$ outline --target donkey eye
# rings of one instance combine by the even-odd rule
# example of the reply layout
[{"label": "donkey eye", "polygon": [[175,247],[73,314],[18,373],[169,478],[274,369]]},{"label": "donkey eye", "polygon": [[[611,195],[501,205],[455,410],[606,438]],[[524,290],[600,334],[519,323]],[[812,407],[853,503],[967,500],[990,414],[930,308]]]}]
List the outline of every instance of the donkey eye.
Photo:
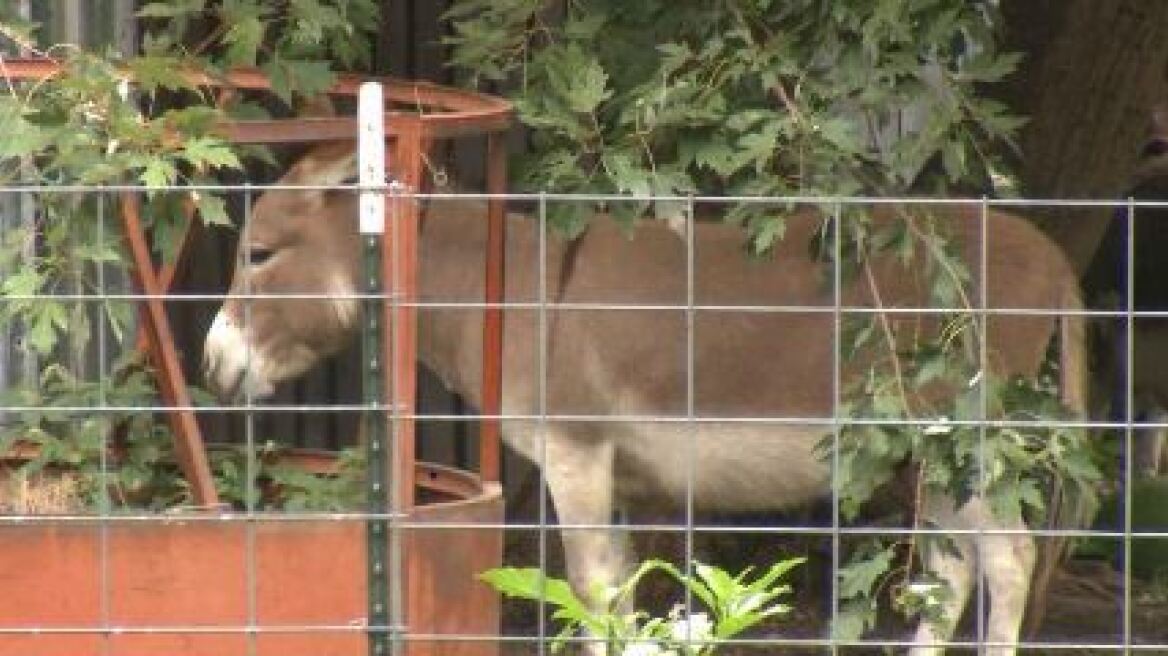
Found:
[{"label": "donkey eye", "polygon": [[245,255],[250,266],[259,266],[265,264],[274,255],[274,250],[262,247],[251,247]]}]

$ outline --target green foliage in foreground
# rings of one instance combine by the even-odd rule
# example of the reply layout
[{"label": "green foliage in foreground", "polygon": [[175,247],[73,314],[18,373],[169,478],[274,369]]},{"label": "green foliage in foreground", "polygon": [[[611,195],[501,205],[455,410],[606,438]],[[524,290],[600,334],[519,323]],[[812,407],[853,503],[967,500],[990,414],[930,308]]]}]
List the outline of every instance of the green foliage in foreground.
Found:
[{"label": "green foliage in foreground", "polygon": [[[783,579],[791,569],[803,562],[803,558],[781,560],[753,580],[749,568],[735,577],[716,567],[695,562],[693,574],[683,572],[671,563],[655,559],[645,561],[626,581],[615,587],[592,590],[591,600],[580,600],[566,581],[548,577],[538,568],[496,568],[483,573],[480,577],[503,595],[546,604],[554,610],[552,617],[560,624],[560,632],[553,642],[553,653],[560,651],[572,636],[582,632],[584,639],[604,640],[609,654],[632,656],[706,656],[717,653],[720,642],[734,637],[767,619],[787,614],[791,608],[778,600],[789,595],[791,588]],[[644,611],[624,610],[633,606],[638,586],[645,577],[656,572],[667,574],[705,608],[706,612],[688,612],[680,604],[663,617],[653,616]]]}]

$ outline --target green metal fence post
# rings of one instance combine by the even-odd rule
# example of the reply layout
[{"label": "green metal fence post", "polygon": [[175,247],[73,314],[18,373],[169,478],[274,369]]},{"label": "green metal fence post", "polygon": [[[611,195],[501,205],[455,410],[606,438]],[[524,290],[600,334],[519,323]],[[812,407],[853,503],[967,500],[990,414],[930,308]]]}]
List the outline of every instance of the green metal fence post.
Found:
[{"label": "green metal fence post", "polygon": [[361,85],[359,99],[359,181],[361,185],[359,225],[363,247],[364,312],[362,336],[364,423],[367,457],[366,478],[369,516],[367,520],[367,554],[369,653],[373,656],[386,656],[390,651],[390,603],[388,542],[390,526],[387,490],[386,416],[383,395],[383,361],[381,331],[381,264],[385,209],[385,156],[384,108],[381,84],[370,82]]}]

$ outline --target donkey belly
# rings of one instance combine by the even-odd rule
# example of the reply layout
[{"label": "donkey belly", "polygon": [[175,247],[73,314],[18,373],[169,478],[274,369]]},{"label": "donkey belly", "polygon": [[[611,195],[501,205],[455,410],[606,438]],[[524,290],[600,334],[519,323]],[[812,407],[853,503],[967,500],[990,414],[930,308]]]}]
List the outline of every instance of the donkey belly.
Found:
[{"label": "donkey belly", "polygon": [[828,467],[815,450],[822,431],[784,426],[755,426],[703,423],[688,427],[672,424],[626,427],[613,437],[616,496],[619,503],[631,506],[655,505],[670,508],[684,508],[691,492],[696,509],[711,511],[752,511],[785,509],[811,502],[829,491],[830,479]]}]

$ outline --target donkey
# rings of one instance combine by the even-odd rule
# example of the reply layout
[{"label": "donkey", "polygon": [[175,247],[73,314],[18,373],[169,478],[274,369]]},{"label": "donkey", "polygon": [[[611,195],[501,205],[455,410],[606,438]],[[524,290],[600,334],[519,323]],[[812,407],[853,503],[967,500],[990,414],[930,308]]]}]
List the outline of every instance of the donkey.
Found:
[{"label": "donkey", "polygon": [[[548,422],[512,421],[503,426],[504,441],[542,469],[559,518],[568,579],[579,592],[618,581],[631,565],[625,539],[596,527],[610,524],[615,509],[685,505],[691,492],[694,508],[713,511],[755,511],[791,508],[825,496],[832,487],[831,470],[815,447],[829,430],[833,403],[833,297],[808,246],[822,220],[810,211],[789,216],[785,236],[772,257],[759,261],[743,256],[741,231],[725,224],[695,223],[692,300],[688,290],[686,242],[664,222],[645,222],[630,233],[601,215],[573,247],[550,235],[545,243],[546,266],[539,267],[540,240],[532,222],[519,215],[508,216],[505,299],[509,302],[539,301],[541,286],[565,304],[626,304],[625,309],[551,309],[545,314],[519,309],[505,311],[503,415],[548,414]],[[204,374],[221,397],[270,394],[275,384],[299,375],[352,338],[358,327],[359,239],[353,193],[272,189],[255,202],[231,288],[205,339]],[[991,597],[986,639],[1008,645],[1017,640],[1037,554],[1033,539],[1020,530],[972,537],[962,532],[951,550],[928,550],[925,564],[952,587],[939,621],[918,626],[914,654],[934,654],[951,635],[981,571]],[[988,222],[987,297],[991,308],[1079,309],[1077,279],[1059,249],[1024,220],[996,213]],[[486,210],[480,202],[434,200],[427,211],[420,240],[420,299],[424,302],[481,302]],[[1038,316],[999,313],[988,318],[989,363],[998,374],[1034,376],[1060,324],[1069,402],[1082,407],[1083,349],[1080,321],[1046,312]],[[453,390],[479,405],[482,311],[433,306],[419,310],[418,355]],[[311,151],[290,168],[281,183],[330,185],[351,177],[356,166],[351,148],[331,144]],[[930,521],[945,529],[1022,529],[1022,523],[998,520],[984,499],[974,497],[960,504],[953,499],[930,499],[925,510]],[[925,307],[927,294],[919,278],[889,256],[872,262],[884,306]],[[980,226],[975,212],[965,212],[958,231],[967,262],[979,262]],[[656,305],[685,306],[688,300],[700,305],[809,307],[804,311],[686,311],[651,309]],[[312,293],[332,295],[326,300],[239,299],[244,279],[255,294]],[[845,283],[841,301],[847,306],[872,306],[873,299],[862,283]],[[777,418],[774,423],[731,421],[743,417]],[[542,357],[547,377],[542,389],[537,379]],[[627,417],[675,418],[680,421],[638,421]],[[704,420],[696,425],[681,421],[691,413]],[[1014,648],[998,647],[989,651],[1008,655]],[[803,425],[789,418],[820,418]]]}]

